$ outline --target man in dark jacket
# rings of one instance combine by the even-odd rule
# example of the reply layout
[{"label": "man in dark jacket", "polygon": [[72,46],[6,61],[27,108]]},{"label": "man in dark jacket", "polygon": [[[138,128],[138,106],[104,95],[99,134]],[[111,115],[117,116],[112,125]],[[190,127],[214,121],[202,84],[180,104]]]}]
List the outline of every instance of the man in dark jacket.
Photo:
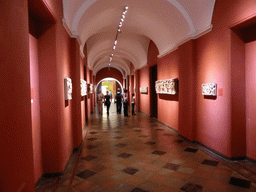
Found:
[{"label": "man in dark jacket", "polygon": [[115,95],[115,100],[117,112],[117,114],[121,114],[122,102],[122,96],[123,98],[121,91],[120,93],[120,88],[117,88],[117,91]]}]

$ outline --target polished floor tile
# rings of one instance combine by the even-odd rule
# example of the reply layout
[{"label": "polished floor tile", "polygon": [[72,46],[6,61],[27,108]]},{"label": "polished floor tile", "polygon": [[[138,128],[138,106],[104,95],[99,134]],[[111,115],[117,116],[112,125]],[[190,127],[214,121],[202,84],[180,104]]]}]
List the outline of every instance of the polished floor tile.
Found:
[{"label": "polished floor tile", "polygon": [[129,167],[125,169],[122,171],[128,174],[133,175],[140,170],[137,170],[139,169]]},{"label": "polished floor tile", "polygon": [[76,176],[80,177],[84,179],[88,179],[87,178],[92,176],[96,174],[95,172],[89,170],[85,170],[81,172],[76,175]]},{"label": "polished floor tile", "polygon": [[243,179],[232,177],[231,176],[229,184],[236,186],[238,186],[244,188],[248,188],[249,190],[251,183],[252,182],[244,179]]},{"label": "polished floor tile", "polygon": [[217,166],[219,162],[214,160],[207,160],[207,159],[203,161],[202,164],[213,166]]},{"label": "polished floor tile", "polygon": [[102,115],[95,113],[90,116],[86,125],[83,131],[83,141],[79,150],[73,153],[62,176],[51,178],[43,178],[37,183],[36,192],[46,192],[50,191],[57,192],[114,192],[118,191],[127,192],[136,191],[141,192],[145,191],[191,192],[251,192],[256,191],[256,178],[255,169],[250,169],[253,165],[248,162],[243,163],[227,161],[197,145],[179,136],[177,132],[159,122],[155,119],[138,112],[136,116],[124,117],[123,114],[116,114],[115,109],[114,103],[110,109],[110,114],[107,116],[105,107]]}]

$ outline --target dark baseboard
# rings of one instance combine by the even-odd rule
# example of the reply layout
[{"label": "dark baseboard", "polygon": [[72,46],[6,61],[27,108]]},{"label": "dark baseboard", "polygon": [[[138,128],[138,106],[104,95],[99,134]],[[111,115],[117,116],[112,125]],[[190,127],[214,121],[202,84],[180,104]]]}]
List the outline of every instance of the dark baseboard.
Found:
[{"label": "dark baseboard", "polygon": [[255,164],[256,164],[256,160],[252,159],[248,157],[246,157],[246,161],[247,160]]},{"label": "dark baseboard", "polygon": [[65,172],[60,172],[56,173],[46,173],[41,176],[44,178],[50,178],[62,176],[64,173]]},{"label": "dark baseboard", "polygon": [[232,157],[228,157],[221,153],[220,153],[217,151],[197,141],[193,141],[193,143],[200,146],[213,153],[216,155],[217,155],[227,160],[231,161],[235,161],[244,160],[248,158],[246,156]]},{"label": "dark baseboard", "polygon": [[[233,157],[228,157],[209,147],[197,141],[192,141],[183,136],[179,134],[178,135],[186,141],[189,142],[193,143],[202,147],[207,151],[207,150],[227,160],[232,161],[240,161],[244,160],[248,159],[246,160],[253,162],[251,163],[256,163],[256,160],[254,160],[245,156]],[[178,131],[171,127],[161,122],[157,119],[155,118],[158,122],[164,125],[173,131],[177,133],[178,133]],[[148,115],[140,111],[142,113],[146,115],[147,117]]]},{"label": "dark baseboard", "polygon": [[[74,148],[72,154],[78,152],[80,148],[80,146],[78,148]],[[81,145],[81,144],[80,144]]]}]

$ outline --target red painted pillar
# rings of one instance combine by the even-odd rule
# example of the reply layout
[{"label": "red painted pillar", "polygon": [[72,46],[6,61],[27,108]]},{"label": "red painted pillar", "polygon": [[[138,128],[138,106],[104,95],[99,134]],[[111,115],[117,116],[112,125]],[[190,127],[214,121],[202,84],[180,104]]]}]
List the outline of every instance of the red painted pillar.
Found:
[{"label": "red painted pillar", "polygon": [[27,0],[1,0],[0,3],[0,58],[0,85],[1,89],[0,96],[1,100],[0,107],[0,150],[1,154],[0,163],[0,191],[23,191],[30,192],[34,191],[34,174],[33,153],[32,134],[31,111],[30,78],[29,49],[28,13]]},{"label": "red painted pillar", "polygon": [[72,63],[71,68],[72,88],[73,88],[72,93],[72,101],[71,99],[72,105],[72,126],[73,138],[73,142],[74,148],[78,148],[82,140],[82,124],[81,117],[82,119],[81,112],[81,95],[80,76],[80,58],[79,45],[76,39],[72,38],[74,39],[71,39],[71,52],[72,50],[71,57],[71,61]]},{"label": "red painted pillar", "polygon": [[[93,113],[94,104],[93,99],[93,97],[94,93],[91,93],[91,113]],[[93,84],[93,74],[91,69],[90,72],[90,83]],[[94,88],[93,87],[93,89],[94,89]]]},{"label": "red painted pillar", "polygon": [[135,73],[135,93],[136,99],[135,103],[136,109],[140,111],[140,95],[139,91],[140,83],[139,85],[140,79],[140,75],[139,70],[136,70]]},{"label": "red painted pillar", "polygon": [[[196,68],[195,63],[195,41],[191,40],[180,46],[178,50],[179,58],[179,80],[178,84],[179,88],[179,102],[178,129],[178,133],[188,139],[193,141],[195,138],[195,108],[196,110],[195,103],[195,89],[196,91],[195,82],[195,71],[194,69]],[[186,57],[183,57],[185,53]]]}]

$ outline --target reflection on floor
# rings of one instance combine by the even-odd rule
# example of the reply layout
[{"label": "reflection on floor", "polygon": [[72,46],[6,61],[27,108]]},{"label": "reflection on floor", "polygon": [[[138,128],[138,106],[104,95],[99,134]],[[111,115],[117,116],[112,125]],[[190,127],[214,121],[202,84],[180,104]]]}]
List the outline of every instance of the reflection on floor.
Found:
[{"label": "reflection on floor", "polygon": [[235,192],[256,191],[256,179],[254,170],[249,168],[255,165],[249,165],[236,162],[229,162],[178,136],[176,132],[152,118],[140,113],[135,116],[125,117],[115,112],[115,106],[113,103],[108,117],[104,108],[103,116],[96,113],[91,115],[84,130],[84,139],[81,148],[72,155],[65,171],[63,175],[55,178],[42,178],[38,184],[36,190],[38,192],[44,191],[45,192],[51,191],[62,192],[105,191],[139,192],[148,191],[153,191],[208,192]]}]

